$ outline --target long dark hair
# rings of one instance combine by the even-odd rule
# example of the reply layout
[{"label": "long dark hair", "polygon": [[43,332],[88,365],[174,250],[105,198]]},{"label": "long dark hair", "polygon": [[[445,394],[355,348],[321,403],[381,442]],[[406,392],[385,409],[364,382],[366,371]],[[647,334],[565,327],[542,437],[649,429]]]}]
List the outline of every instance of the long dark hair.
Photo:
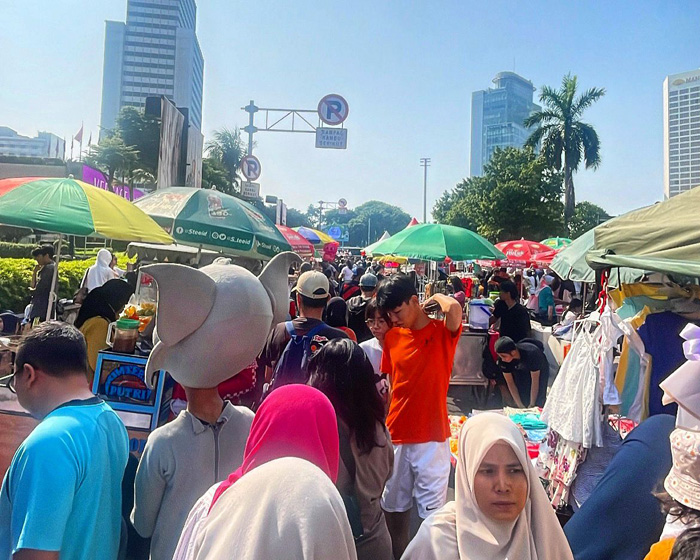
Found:
[{"label": "long dark hair", "polygon": [[334,297],[329,300],[324,313],[324,321],[330,326],[336,328],[347,327],[347,303],[342,297]]},{"label": "long dark hair", "polygon": [[101,317],[110,322],[117,321],[117,314],[128,302],[131,296],[134,292],[134,288],[128,283],[122,280],[114,279],[106,282],[103,286],[93,289],[87,296],[81,307],[77,318],[74,325],[79,328],[89,319],[96,317]]},{"label": "long dark hair", "polygon": [[376,424],[384,422],[384,406],[375,385],[373,366],[360,346],[348,339],[332,339],[309,362],[309,385],[320,390],[329,398],[341,420],[345,422],[354,436],[361,453],[368,453],[379,444],[376,440]]}]

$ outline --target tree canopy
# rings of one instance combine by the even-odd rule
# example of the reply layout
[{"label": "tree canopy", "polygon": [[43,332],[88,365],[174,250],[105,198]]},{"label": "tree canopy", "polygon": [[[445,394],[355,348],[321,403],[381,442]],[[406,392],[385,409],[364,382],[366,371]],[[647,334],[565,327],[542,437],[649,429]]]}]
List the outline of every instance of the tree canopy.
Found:
[{"label": "tree canopy", "polygon": [[569,234],[572,239],[579,237],[591,229],[608,220],[610,217],[606,211],[601,207],[586,201],[577,204],[568,225],[569,230]]},{"label": "tree canopy", "polygon": [[564,185],[565,223],[573,216],[575,206],[575,195],[573,179],[573,172],[577,170],[582,160],[587,168],[597,168],[600,163],[600,142],[596,131],[590,124],[584,123],[580,119],[584,111],[605,95],[605,88],[590,88],[577,98],[577,77],[569,75],[563,77],[561,88],[557,90],[548,86],[543,87],[539,98],[545,108],[529,116],[524,122],[525,127],[536,127],[526,144],[534,148],[542,143],[542,153],[549,165],[564,172]]},{"label": "tree canopy", "polygon": [[240,189],[242,180],[240,176],[240,165],[242,158],[246,155],[247,147],[241,136],[240,130],[236,128],[232,131],[226,128],[223,128],[213,133],[214,139],[206,144],[206,150],[208,155],[205,159],[210,160],[208,164],[212,168],[214,162],[218,162],[218,169],[225,171],[228,180],[226,184],[217,185],[217,190],[236,196],[240,196]]},{"label": "tree canopy", "polygon": [[155,178],[157,176],[158,168],[160,137],[160,118],[150,115],[135,107],[126,106],[119,113],[116,123],[115,135],[121,138],[127,146],[133,147],[138,153],[138,168],[146,172]]},{"label": "tree canopy", "polygon": [[115,136],[105,138],[97,145],[92,145],[84,160],[88,165],[97,169],[103,173],[107,178],[108,186],[111,188],[116,177],[122,176],[129,176],[136,167],[138,160],[138,152],[134,147],[126,145],[121,137]]},{"label": "tree canopy", "polygon": [[550,168],[544,158],[536,156],[531,148],[521,149],[507,148],[496,150],[481,177],[471,177],[462,181],[451,191],[445,192],[433,208],[433,217],[438,222],[462,227],[475,231],[493,242],[497,242],[523,238],[533,240],[538,240],[564,233],[563,220],[563,206],[561,201],[562,185],[562,175]]}]

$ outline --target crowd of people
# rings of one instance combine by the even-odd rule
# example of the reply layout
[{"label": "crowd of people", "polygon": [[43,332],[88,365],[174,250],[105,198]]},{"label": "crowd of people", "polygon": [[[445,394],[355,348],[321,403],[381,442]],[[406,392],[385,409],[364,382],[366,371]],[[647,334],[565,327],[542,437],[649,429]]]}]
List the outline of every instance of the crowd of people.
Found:
[{"label": "crowd of people", "polygon": [[[447,501],[451,464],[447,395],[457,345],[463,329],[463,283],[452,282],[453,295],[436,294],[421,303],[414,279],[401,273],[384,276],[382,268],[362,260],[339,267],[302,264],[292,290],[288,319],[272,327],[257,361],[265,381],[251,408],[224,401],[218,388],[183,382],[186,406],[175,419],[151,432],[136,468],[124,424],[114,411],[90,391],[96,353],[94,342],[117,317],[134,290],[124,281],[108,276],[106,255],[91,272],[105,281],[91,286],[75,326],[53,321],[41,323],[21,338],[9,387],[22,406],[41,422],[17,450],[0,493],[0,557],[18,559],[84,559],[151,558],[155,560],[247,559],[390,560],[644,558],[662,529],[642,522],[650,499],[671,466],[661,466],[650,475],[632,442],[654,435],[661,450],[664,440],[645,423],[635,430],[618,462],[589,499],[602,509],[583,508],[564,531],[530,460],[521,430],[509,419],[497,413],[480,413],[466,420],[459,436],[454,501]],[[530,274],[513,279],[500,269],[491,278],[500,294],[492,315],[500,336],[495,345],[504,400],[518,407],[543,406],[550,372],[542,347],[530,337],[530,313],[520,302],[524,289],[539,297],[535,314],[552,322],[556,282],[545,275],[536,283]],[[700,520],[700,442],[684,433],[671,438],[674,460],[661,501],[669,514],[667,539],[652,548],[649,558],[697,559]],[[617,520],[610,515],[624,499],[633,506],[620,513],[632,531],[622,536],[612,529]],[[644,489],[614,483],[622,476],[648,478]],[[571,298],[562,325],[580,312],[580,301]],[[236,344],[236,340],[218,340],[211,330],[210,347]],[[412,539],[412,510],[417,512],[420,527]]]}]

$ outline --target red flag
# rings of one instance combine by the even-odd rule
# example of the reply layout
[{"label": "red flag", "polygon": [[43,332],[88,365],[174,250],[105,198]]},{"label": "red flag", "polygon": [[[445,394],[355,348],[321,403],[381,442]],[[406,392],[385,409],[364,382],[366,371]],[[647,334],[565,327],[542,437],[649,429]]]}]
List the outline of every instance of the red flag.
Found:
[{"label": "red flag", "polygon": [[89,138],[88,143],[88,147],[92,146],[91,145],[92,139],[92,134],[91,132]]},{"label": "red flag", "polygon": [[84,126],[81,123],[81,127],[77,134],[74,137],[74,138],[78,143],[82,143],[83,133]]}]

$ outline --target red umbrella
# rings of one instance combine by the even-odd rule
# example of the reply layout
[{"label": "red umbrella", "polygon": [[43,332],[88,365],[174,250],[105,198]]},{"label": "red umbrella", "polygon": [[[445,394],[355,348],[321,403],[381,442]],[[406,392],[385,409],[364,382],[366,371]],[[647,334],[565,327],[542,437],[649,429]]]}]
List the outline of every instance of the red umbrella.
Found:
[{"label": "red umbrella", "polygon": [[538,264],[545,265],[551,265],[552,261],[559,251],[559,249],[551,249],[544,252],[538,253],[533,256],[533,261]]},{"label": "red umbrella", "polygon": [[508,241],[496,244],[496,248],[503,252],[506,256],[509,263],[527,265],[534,263],[534,256],[539,253],[549,252],[551,248],[538,242],[521,239],[521,240]]},{"label": "red umbrella", "polygon": [[276,227],[290,245],[293,251],[303,258],[314,257],[314,246],[300,234],[287,226],[277,225]]}]

